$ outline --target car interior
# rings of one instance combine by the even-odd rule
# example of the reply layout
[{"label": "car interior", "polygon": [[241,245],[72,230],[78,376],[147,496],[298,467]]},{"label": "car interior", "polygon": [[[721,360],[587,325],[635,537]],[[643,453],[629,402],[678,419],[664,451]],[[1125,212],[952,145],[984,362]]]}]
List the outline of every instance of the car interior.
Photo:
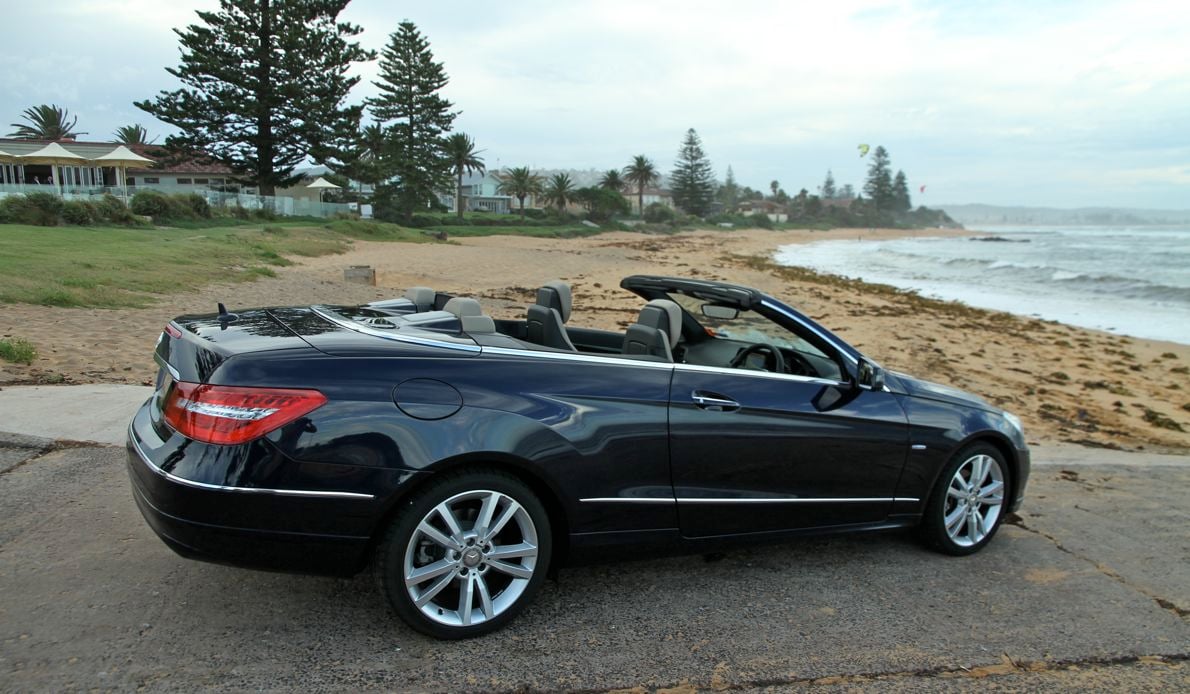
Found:
[{"label": "car interior", "polygon": [[[462,332],[482,346],[578,353],[771,372],[843,380],[843,368],[827,349],[815,345],[812,336],[803,337],[762,314],[717,300],[673,291],[647,300],[634,322],[621,332],[567,325],[574,305],[570,286],[558,279],[541,285],[523,320],[495,319],[483,312],[482,305],[474,298],[456,297],[425,287],[410,287],[401,298],[368,303],[353,318],[377,328],[377,323],[457,334]],[[386,317],[400,318],[394,325]]]}]

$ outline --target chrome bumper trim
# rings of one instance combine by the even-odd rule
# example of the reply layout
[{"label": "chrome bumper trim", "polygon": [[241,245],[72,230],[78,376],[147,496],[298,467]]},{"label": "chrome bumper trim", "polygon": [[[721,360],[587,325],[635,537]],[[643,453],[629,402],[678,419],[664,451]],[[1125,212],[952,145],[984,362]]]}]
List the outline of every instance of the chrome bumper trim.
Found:
[{"label": "chrome bumper trim", "polygon": [[148,457],[134,433],[130,423],[129,432],[129,440],[141,461],[153,472],[172,482],[194,488],[206,490],[238,493],[261,494],[310,498],[336,498],[370,500],[374,499],[374,495],[362,493],[334,491],[321,491],[263,488],[251,488],[217,485],[193,481],[172,474],[156,466]]}]

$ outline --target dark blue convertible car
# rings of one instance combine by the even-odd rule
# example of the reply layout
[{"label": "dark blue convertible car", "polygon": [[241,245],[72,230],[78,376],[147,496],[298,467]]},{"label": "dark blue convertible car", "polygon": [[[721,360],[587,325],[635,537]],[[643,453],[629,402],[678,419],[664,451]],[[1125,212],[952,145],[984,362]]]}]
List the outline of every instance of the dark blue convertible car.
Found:
[{"label": "dark blue convertible car", "polygon": [[559,281],[544,285],[522,320],[493,320],[477,301],[414,287],[403,298],[366,305],[260,309],[176,318],[166,326],[155,351],[161,368],[155,394],[137,413],[129,426],[129,470],[136,502],[157,535],[182,556],[257,568],[344,575],[372,567],[393,609],[415,629],[446,639],[473,636],[501,627],[529,602],[549,571],[560,565],[613,559],[640,553],[709,551],[745,541],[778,541],[798,534],[917,527],[924,541],[947,554],[969,554],[989,543],[1007,513],[1019,506],[1031,467],[1018,418],[961,391],[886,371],[809,318],[760,291],[726,283],[636,275],[621,284],[642,299],[639,318],[622,333],[569,326],[571,290]]}]

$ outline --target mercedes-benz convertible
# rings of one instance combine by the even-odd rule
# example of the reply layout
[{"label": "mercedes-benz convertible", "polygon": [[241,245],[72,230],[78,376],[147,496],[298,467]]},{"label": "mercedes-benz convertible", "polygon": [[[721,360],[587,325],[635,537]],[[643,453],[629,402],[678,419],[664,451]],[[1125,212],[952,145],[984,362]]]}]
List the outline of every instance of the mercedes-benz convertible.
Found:
[{"label": "mercedes-benz convertible", "polygon": [[663,552],[711,552],[742,542],[781,541],[802,534],[914,528],[928,545],[951,555],[971,554],[985,546],[1022,499],[1031,464],[1019,419],[965,392],[886,370],[807,316],[761,291],[724,282],[632,275],[620,285],[640,298],[639,317],[622,332],[570,326],[571,288],[557,280],[542,286],[521,320],[494,320],[479,301],[416,287],[399,298],[365,305],[253,309],[176,318],[165,327],[154,353],[160,368],[155,392],[129,423],[128,466],[136,502],[152,529],[181,556],[263,569],[350,575],[371,567],[394,611],[416,630],[445,639],[475,636],[501,627],[529,603],[545,577],[559,566]]}]

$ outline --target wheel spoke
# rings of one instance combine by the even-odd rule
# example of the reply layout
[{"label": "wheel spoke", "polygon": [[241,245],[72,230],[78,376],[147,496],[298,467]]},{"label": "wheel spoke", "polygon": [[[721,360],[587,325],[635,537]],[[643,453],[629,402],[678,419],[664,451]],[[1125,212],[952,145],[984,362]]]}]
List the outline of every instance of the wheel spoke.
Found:
[{"label": "wheel spoke", "polygon": [[972,542],[977,542],[982,539],[986,532],[982,515],[975,509],[973,509],[970,516],[968,536]]},{"label": "wheel spoke", "polygon": [[491,525],[500,495],[494,492],[485,496],[482,503],[474,524],[474,530],[482,539],[488,536],[487,528]]},{"label": "wheel spoke", "polygon": [[968,496],[963,489],[956,489],[953,485],[947,489],[947,495],[952,498],[963,500]]},{"label": "wheel spoke", "polygon": [[977,488],[982,477],[982,456],[975,456],[970,461],[970,474],[967,481],[969,490]]},{"label": "wheel spoke", "polygon": [[480,597],[481,609],[483,614],[486,619],[490,619],[494,617],[494,610],[490,593],[486,581],[482,575],[475,576],[475,584]]},{"label": "wheel spoke", "polygon": [[488,563],[491,568],[514,577],[526,579],[531,578],[533,574],[533,570],[516,564],[513,564],[499,560],[490,560]]},{"label": "wheel spoke", "polygon": [[455,566],[455,562],[444,559],[415,569],[406,577],[405,582],[407,586],[414,586],[424,582],[429,579],[433,578],[454,570]]},{"label": "wheel spoke", "polygon": [[455,516],[448,504],[444,503],[438,505],[435,509],[448,528],[452,539],[457,543],[461,542],[463,537],[463,533]]},{"label": "wheel spoke", "polygon": [[420,608],[423,607],[439,593],[454,579],[454,573],[448,573],[442,577],[427,590],[419,594],[415,601],[415,605]]},{"label": "wheel spoke", "polygon": [[948,533],[952,536],[956,534],[964,518],[968,512],[968,505],[964,502],[960,502],[950,514],[945,517],[944,522],[945,527]]},{"label": "wheel spoke", "polygon": [[441,546],[448,549],[455,549],[460,545],[457,541],[448,537],[439,530],[423,520],[418,527],[418,531],[432,541]]},{"label": "wheel spoke", "polygon": [[978,490],[984,485],[991,472],[992,466],[992,459],[986,456],[980,456],[976,459],[979,461],[979,473],[978,477],[974,479],[973,489]]},{"label": "wheel spoke", "polygon": [[483,537],[484,540],[489,540],[499,534],[501,531],[520,509],[520,505],[512,499],[508,499],[508,504],[498,518],[490,527],[487,532]]},{"label": "wheel spoke", "polygon": [[524,557],[535,557],[538,552],[537,546],[527,543],[521,543],[513,545],[501,545],[493,546],[492,550],[486,554],[488,560],[497,560]]},{"label": "wheel spoke", "polygon": [[469,575],[464,578],[460,587],[460,594],[458,612],[460,620],[463,626],[470,626],[471,622],[474,597],[475,576]]},{"label": "wheel spoke", "polygon": [[1004,487],[1003,481],[992,481],[992,483],[978,490],[978,495],[981,501],[988,497],[996,497],[998,498]]}]

